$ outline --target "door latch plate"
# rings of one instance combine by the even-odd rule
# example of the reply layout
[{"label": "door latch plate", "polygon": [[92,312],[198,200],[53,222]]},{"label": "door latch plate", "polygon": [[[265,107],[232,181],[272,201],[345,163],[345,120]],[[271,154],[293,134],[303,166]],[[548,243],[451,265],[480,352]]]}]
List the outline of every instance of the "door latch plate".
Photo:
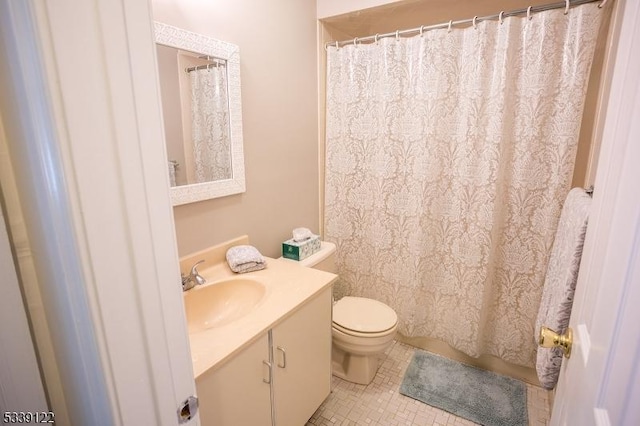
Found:
[{"label": "door latch plate", "polygon": [[181,403],[177,411],[178,418],[179,424],[183,424],[189,422],[196,414],[198,410],[198,398],[194,396],[190,396],[186,400]]}]

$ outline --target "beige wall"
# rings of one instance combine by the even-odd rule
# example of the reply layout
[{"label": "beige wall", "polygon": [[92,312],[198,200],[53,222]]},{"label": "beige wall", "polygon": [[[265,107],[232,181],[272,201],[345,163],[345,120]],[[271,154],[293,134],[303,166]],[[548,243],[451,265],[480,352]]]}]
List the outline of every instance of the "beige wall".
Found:
[{"label": "beige wall", "polygon": [[194,0],[152,0],[154,20],[236,44],[240,47],[244,144],[247,191],[242,194],[175,207],[174,212],[179,254],[184,255],[247,233],[252,243],[266,256],[280,256],[281,242],[289,238],[293,227],[304,226],[318,233],[319,219],[318,180],[318,152],[316,34],[316,2],[273,0],[266,2],[250,0],[218,0],[205,2]]},{"label": "beige wall", "polygon": [[176,172],[176,181],[178,185],[186,183],[186,177],[184,172],[185,160],[183,145],[182,113],[178,71],[177,49],[159,45],[157,48],[157,57],[160,81],[164,126],[167,149],[167,155],[169,160],[177,161],[179,166]]}]

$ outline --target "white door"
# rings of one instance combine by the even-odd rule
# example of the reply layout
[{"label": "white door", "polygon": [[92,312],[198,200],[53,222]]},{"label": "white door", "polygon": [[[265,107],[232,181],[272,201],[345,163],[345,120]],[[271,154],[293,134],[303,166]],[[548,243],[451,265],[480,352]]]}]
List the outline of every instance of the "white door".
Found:
[{"label": "white door", "polygon": [[[0,0],[0,118],[3,124],[29,241],[54,354],[39,353],[44,371],[50,364],[59,376],[57,398],[50,398],[52,412],[69,412],[69,423],[56,416],[57,425],[177,425],[179,418],[196,426],[200,421],[191,404],[183,410],[183,402],[196,393],[180,284],[180,274],[170,198],[150,4],[147,0],[68,0],[22,1]],[[45,391],[51,396],[53,386],[50,382]]]},{"label": "white door", "polygon": [[640,419],[640,273],[640,55],[640,1],[625,1],[620,36],[603,136],[602,150],[596,178],[593,203],[570,325],[574,332],[574,343],[570,359],[564,359],[551,418],[551,425],[640,425]]}]

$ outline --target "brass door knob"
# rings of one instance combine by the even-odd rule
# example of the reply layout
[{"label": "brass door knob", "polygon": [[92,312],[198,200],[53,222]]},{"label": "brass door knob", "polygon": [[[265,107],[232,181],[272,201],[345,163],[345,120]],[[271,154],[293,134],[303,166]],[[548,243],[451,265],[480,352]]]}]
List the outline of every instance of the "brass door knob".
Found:
[{"label": "brass door knob", "polygon": [[571,328],[568,328],[565,334],[560,335],[546,326],[542,326],[540,331],[539,340],[538,344],[542,347],[548,348],[557,347],[561,348],[566,358],[570,358],[571,353],[572,339],[572,332]]}]

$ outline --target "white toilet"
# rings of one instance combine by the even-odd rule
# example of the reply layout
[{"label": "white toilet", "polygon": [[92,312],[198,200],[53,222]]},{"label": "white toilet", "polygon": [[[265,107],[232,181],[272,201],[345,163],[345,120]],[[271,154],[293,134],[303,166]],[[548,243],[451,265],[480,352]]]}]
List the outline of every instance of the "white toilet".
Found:
[{"label": "white toilet", "polygon": [[[348,381],[361,384],[369,384],[374,378],[379,366],[382,355],[394,338],[397,330],[397,315],[393,309],[381,302],[367,298],[347,296],[334,303],[333,310],[332,337],[333,335],[332,364],[333,374]],[[305,266],[330,272],[336,273],[335,256],[335,244],[327,242],[322,242],[320,251],[298,263]]]}]

